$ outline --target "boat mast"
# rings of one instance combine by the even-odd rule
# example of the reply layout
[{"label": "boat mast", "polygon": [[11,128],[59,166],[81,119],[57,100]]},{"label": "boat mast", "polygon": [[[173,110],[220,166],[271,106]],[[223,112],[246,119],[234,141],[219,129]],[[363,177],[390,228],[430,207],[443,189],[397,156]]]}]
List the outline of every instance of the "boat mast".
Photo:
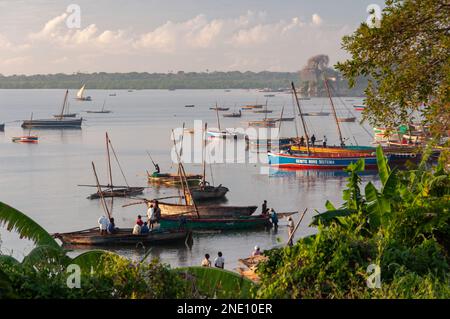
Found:
[{"label": "boat mast", "polygon": [[29,130],[28,136],[31,136],[32,122],[33,117],[33,113],[31,113],[30,125]]},{"label": "boat mast", "polygon": [[99,181],[97,173],[95,167],[94,162],[92,162],[92,166],[93,170],[96,180],[98,192],[99,195],[101,200],[102,206],[104,210],[107,214],[109,219],[111,218],[111,215],[106,204],[101,187]]},{"label": "boat mast", "polygon": [[207,123],[205,123],[205,125],[203,137],[204,141],[203,142],[204,145],[203,146],[202,156],[203,164],[203,176],[202,180],[203,180],[202,184],[202,188],[204,189],[206,185],[206,137],[207,127]]},{"label": "boat mast", "polygon": [[107,159],[107,164],[110,186],[112,188],[113,188],[112,171],[111,162],[109,146],[110,141],[109,138],[107,131],[106,134],[106,141]]},{"label": "boat mast", "polygon": [[283,105],[280,117],[278,131],[278,135],[280,136],[282,122],[284,110],[285,105]]},{"label": "boat mast", "polygon": [[105,97],[104,102],[101,110],[103,113],[104,109],[106,103],[106,99]]},{"label": "boat mast", "polygon": [[64,114],[65,106],[67,102],[68,92],[68,91],[67,89],[65,94],[63,103],[61,112],[60,117],[60,119],[62,119]]},{"label": "boat mast", "polygon": [[218,128],[219,132],[221,131],[220,124],[218,109],[218,105],[216,101],[216,113],[218,125]]},{"label": "boat mast", "polygon": [[335,108],[331,95],[329,87],[328,82],[325,76],[324,75],[324,80],[328,95],[330,102],[337,127],[338,132],[340,141],[341,142],[341,146],[344,146],[345,144],[342,135],[339,123],[336,112]]},{"label": "boat mast", "polygon": [[307,148],[307,152],[309,156],[310,153],[309,140],[309,138],[307,131],[306,126],[304,119],[303,113],[301,109],[297,94],[293,81],[291,84],[293,92],[299,112],[301,119],[302,124],[305,136]]}]

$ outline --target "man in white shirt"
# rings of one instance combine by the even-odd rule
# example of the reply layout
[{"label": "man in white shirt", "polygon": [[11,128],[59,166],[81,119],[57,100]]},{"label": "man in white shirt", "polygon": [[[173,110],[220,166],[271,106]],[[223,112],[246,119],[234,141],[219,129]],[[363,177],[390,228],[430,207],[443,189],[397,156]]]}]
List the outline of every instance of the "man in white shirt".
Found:
[{"label": "man in white shirt", "polygon": [[218,252],[218,256],[215,260],[214,263],[215,267],[224,269],[224,258],[222,256],[222,252]]},{"label": "man in white shirt", "polygon": [[147,221],[150,228],[151,229],[153,229],[153,226],[155,222],[155,210],[153,204],[150,204],[150,205],[147,211]]},{"label": "man in white shirt", "polygon": [[99,218],[98,222],[101,235],[105,235],[107,233],[107,229],[109,222],[106,216],[103,215]]},{"label": "man in white shirt", "polygon": [[290,216],[288,219],[288,237],[291,238],[288,243],[289,246],[292,246],[293,244],[293,236],[294,230],[295,228],[293,219]]},{"label": "man in white shirt", "polygon": [[135,226],[134,226],[132,234],[135,235],[140,235],[141,233],[141,226],[139,224],[135,224]]}]

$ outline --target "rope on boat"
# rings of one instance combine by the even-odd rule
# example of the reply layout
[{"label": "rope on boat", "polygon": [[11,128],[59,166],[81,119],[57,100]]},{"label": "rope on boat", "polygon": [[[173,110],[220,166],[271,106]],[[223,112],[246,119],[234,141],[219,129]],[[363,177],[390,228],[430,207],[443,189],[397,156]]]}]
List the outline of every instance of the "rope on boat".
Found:
[{"label": "rope on boat", "polygon": [[117,156],[113,146],[110,140],[108,141],[114,156],[116,161],[118,165],[125,182],[128,187],[129,187],[129,183],[128,183],[123,170]]}]

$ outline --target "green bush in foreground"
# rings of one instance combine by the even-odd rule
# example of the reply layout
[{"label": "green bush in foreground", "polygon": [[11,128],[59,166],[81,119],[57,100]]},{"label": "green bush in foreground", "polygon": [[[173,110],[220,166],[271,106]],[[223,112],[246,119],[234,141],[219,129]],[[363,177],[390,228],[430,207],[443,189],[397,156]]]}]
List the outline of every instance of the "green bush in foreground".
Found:
[{"label": "green bush in foreground", "polygon": [[[315,216],[313,224],[318,226],[318,234],[299,240],[295,246],[268,251],[269,261],[257,268],[261,278],[261,287],[255,292],[256,297],[265,298],[450,298],[449,240],[450,192],[450,177],[441,164],[436,167],[425,169],[426,157],[418,169],[402,172],[390,169],[380,147],[377,151],[379,171],[382,187],[379,191],[370,181],[361,191],[361,181],[357,173],[364,169],[364,161],[348,166],[349,182],[343,193],[344,204],[338,210],[327,201],[327,212]],[[381,288],[369,288],[367,282],[371,273],[367,271],[367,267],[372,264],[379,265],[381,272]]]}]

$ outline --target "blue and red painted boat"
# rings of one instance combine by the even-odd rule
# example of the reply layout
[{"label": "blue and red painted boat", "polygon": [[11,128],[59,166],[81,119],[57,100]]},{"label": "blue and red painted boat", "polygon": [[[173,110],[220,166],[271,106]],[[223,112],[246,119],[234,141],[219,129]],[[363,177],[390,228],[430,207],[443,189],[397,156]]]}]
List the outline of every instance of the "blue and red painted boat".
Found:
[{"label": "blue and red painted boat", "polygon": [[366,106],[361,104],[357,105],[353,105],[354,110],[358,111],[362,111],[364,110]]},{"label": "blue and red painted boat", "polygon": [[361,158],[365,160],[365,167],[368,169],[377,169],[377,161],[375,155],[364,153],[333,153],[307,154],[298,154],[276,153],[269,152],[268,155],[269,165],[281,168],[296,169],[341,169],[346,168],[350,163],[355,163]]}]

